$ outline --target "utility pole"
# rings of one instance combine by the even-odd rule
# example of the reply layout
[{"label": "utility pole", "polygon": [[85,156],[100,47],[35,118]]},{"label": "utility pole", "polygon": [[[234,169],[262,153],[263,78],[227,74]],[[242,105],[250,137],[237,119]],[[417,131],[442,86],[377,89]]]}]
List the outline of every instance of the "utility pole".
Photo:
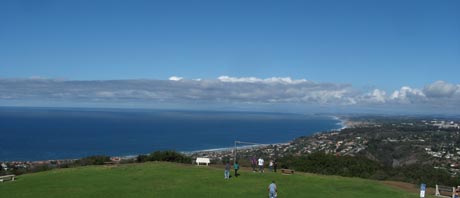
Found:
[{"label": "utility pole", "polygon": [[233,155],[234,153],[233,159],[234,164],[233,162],[234,165],[236,163],[237,151],[237,142],[239,142],[235,140],[234,143],[234,150]]},{"label": "utility pole", "polygon": [[274,155],[276,161],[278,158],[278,147],[276,144],[274,147]]},{"label": "utility pole", "polygon": [[237,144],[255,145],[266,145],[264,144],[255,143],[249,142],[244,142],[235,140],[234,142],[233,157],[233,161],[235,164],[237,157]]}]

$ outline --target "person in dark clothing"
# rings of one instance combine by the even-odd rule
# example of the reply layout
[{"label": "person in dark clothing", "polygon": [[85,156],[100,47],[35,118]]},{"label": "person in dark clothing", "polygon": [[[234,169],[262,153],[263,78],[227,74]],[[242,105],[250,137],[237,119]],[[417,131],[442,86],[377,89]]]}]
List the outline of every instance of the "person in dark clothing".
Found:
[{"label": "person in dark clothing", "polygon": [[273,164],[274,172],[277,172],[277,168],[278,164],[277,160],[274,160],[274,166]]},{"label": "person in dark clothing", "polygon": [[239,165],[237,161],[234,163],[235,177],[236,177],[240,176],[238,175]]},{"label": "person in dark clothing", "polygon": [[255,156],[254,156],[250,159],[251,161],[251,165],[254,173],[255,171],[256,173],[257,160]]}]

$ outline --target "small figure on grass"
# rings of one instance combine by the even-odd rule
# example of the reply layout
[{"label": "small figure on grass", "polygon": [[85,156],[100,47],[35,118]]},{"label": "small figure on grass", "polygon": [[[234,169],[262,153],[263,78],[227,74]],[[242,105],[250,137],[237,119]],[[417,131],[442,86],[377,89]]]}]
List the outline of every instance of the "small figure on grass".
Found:
[{"label": "small figure on grass", "polygon": [[263,173],[264,171],[264,161],[261,156],[258,160],[259,170],[259,172]]},{"label": "small figure on grass", "polygon": [[273,182],[268,186],[269,198],[276,198],[277,196],[277,187],[275,183],[275,181],[271,181]]},{"label": "small figure on grass", "polygon": [[239,168],[239,165],[237,161],[234,163],[234,165],[235,177],[238,177],[239,176],[238,172]]},{"label": "small figure on grass", "polygon": [[269,162],[269,168],[270,172],[273,172],[274,162],[275,161],[271,160]]},{"label": "small figure on grass", "polygon": [[256,173],[257,160],[255,156],[254,156],[250,159],[251,161],[251,165],[254,173],[255,171]]},{"label": "small figure on grass", "polygon": [[224,179],[229,179],[230,177],[230,166],[229,162],[227,162],[225,168],[224,175]]}]

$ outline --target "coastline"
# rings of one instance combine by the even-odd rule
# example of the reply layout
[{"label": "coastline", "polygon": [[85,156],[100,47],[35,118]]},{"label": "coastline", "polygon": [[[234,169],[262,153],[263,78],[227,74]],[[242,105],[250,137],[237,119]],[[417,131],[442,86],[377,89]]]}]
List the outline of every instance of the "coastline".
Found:
[{"label": "coastline", "polygon": [[[225,147],[227,148],[222,148],[206,149],[194,151],[184,152],[180,152],[186,155],[192,156],[193,155],[200,155],[202,156],[208,154],[221,154],[231,152],[233,152],[234,147]],[[331,132],[335,132],[333,131],[339,132],[344,129],[349,128],[348,124],[348,120],[342,117],[338,116],[328,116],[332,119],[338,121],[337,124],[339,127],[324,131],[320,131],[312,133],[311,135],[319,134],[324,133]],[[245,146],[240,146],[239,145],[238,150],[244,151],[257,148],[262,148],[272,146],[283,146],[291,144],[295,139],[299,138],[300,137],[296,137],[288,142],[277,143],[267,144],[260,144]]]},{"label": "coastline", "polygon": [[[190,151],[176,151],[186,155],[190,156],[195,155],[201,155],[207,153],[224,153],[233,152],[234,146],[230,147],[210,148],[205,149]],[[271,146],[284,146],[290,144],[296,139],[300,137],[296,137],[287,142],[273,143],[265,143],[250,145],[238,146],[237,148],[242,151],[247,150],[254,149],[258,149]],[[311,133],[309,136],[317,134],[330,132],[335,131],[340,131],[344,129],[349,127],[347,124],[348,120],[342,117],[338,116],[326,116],[338,122],[336,124],[339,128],[334,128],[327,130],[319,131]],[[35,164],[43,164],[49,162],[56,162],[62,161],[60,162],[76,161],[82,158],[72,159],[57,159],[35,160],[22,160],[0,161],[1,162],[10,163],[14,163],[23,162]],[[118,158],[124,160],[130,160],[134,159],[139,155],[147,155],[144,153],[137,153],[139,154],[117,155],[113,155],[109,157],[114,158]],[[88,157],[89,156],[85,156],[81,158]]]},{"label": "coastline", "polygon": [[[179,151],[179,152],[189,156],[194,155],[200,153],[207,153],[226,152],[233,152],[234,147],[225,147],[221,148],[207,149],[192,151]],[[272,145],[276,145],[274,144],[258,144],[254,145],[250,145],[242,146],[237,146],[238,150],[242,150],[258,148],[262,148],[266,146]],[[278,144],[277,142],[276,144]]]},{"label": "coastline", "polygon": [[339,121],[340,122],[336,125],[340,125],[340,128],[335,130],[339,131],[347,128],[350,128],[349,123],[348,125],[349,121],[349,120],[343,117],[339,116],[331,116],[332,119]]}]

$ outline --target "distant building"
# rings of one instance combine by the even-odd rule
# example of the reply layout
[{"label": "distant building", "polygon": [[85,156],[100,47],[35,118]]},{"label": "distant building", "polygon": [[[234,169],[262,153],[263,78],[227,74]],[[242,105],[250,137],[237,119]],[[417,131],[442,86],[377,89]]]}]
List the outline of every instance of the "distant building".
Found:
[{"label": "distant building", "polygon": [[459,129],[460,127],[460,125],[457,123],[456,123],[453,121],[448,122],[444,121],[439,121],[435,120],[430,122],[433,124],[431,125],[439,128],[455,128]]},{"label": "distant building", "polygon": [[7,165],[4,163],[2,163],[1,166],[6,172],[8,169]]}]

